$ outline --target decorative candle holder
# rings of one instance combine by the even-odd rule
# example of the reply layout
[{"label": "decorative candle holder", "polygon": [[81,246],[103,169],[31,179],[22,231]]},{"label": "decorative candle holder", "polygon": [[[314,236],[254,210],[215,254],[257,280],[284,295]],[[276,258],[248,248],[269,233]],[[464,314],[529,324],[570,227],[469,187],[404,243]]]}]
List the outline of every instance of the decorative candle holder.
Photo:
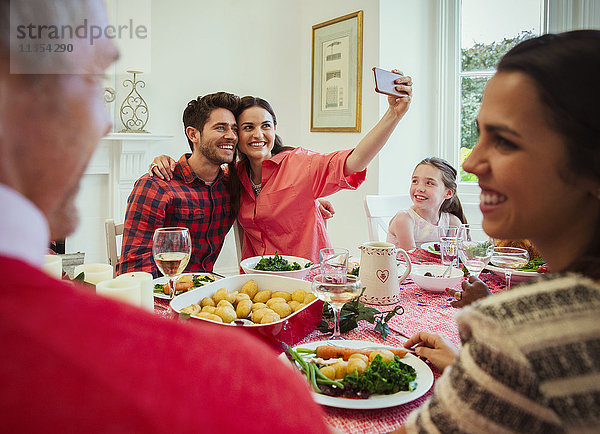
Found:
[{"label": "decorative candle holder", "polygon": [[146,82],[137,79],[137,74],[141,74],[141,71],[128,70],[127,72],[133,74],[133,79],[128,79],[123,82],[124,87],[131,85],[132,89],[126,97],[123,102],[120,109],[120,118],[125,128],[119,132],[126,133],[150,133],[144,129],[149,117],[148,107],[143,97],[139,94],[138,88],[145,88]]}]

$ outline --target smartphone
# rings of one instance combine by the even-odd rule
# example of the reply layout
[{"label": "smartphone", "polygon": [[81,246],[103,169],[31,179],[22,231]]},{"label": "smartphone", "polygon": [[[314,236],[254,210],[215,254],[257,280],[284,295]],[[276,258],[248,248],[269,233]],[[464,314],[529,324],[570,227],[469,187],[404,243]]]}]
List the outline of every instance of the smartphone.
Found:
[{"label": "smartphone", "polygon": [[388,95],[393,96],[405,96],[408,94],[405,92],[400,92],[396,90],[396,86],[399,86],[393,82],[401,76],[399,74],[389,71],[375,67],[373,68],[375,79],[375,91],[379,93]]}]

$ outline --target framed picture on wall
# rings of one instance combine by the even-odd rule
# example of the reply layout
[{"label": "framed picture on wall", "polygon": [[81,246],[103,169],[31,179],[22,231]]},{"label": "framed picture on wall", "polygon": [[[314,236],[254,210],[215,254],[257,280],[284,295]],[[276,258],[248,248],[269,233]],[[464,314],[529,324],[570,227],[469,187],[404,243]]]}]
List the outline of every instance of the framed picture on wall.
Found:
[{"label": "framed picture on wall", "polygon": [[318,132],[361,132],[362,47],[362,26],[363,10],[353,13],[312,26],[312,69],[311,92],[311,131]]}]

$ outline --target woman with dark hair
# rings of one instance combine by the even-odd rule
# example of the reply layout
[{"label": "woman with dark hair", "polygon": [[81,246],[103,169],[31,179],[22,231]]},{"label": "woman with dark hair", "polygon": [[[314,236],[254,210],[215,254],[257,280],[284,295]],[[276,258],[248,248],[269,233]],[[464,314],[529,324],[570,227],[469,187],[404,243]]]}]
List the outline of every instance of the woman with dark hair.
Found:
[{"label": "woman with dark hair", "polygon": [[424,243],[439,241],[438,228],[444,229],[450,227],[457,227],[466,222],[461,203],[456,194],[457,185],[456,181],[457,173],[456,169],[443,159],[435,157],[431,157],[423,160],[416,166],[411,178],[410,195],[413,205],[406,210],[399,211],[389,223],[387,241],[401,248],[408,250],[419,247]]},{"label": "woman with dark hair", "polygon": [[[249,96],[242,98],[240,107],[236,115],[238,127],[238,150],[239,162],[229,170],[233,186],[238,185],[239,197],[233,188],[232,207],[239,206],[238,221],[243,229],[242,258],[277,253],[304,257],[318,263],[320,249],[331,245],[317,199],[328,196],[342,189],[356,189],[364,180],[366,167],[382,148],[409,107],[412,95],[412,79],[398,72],[396,89],[407,94],[400,97],[388,97],[389,108],[378,123],[353,149],[324,154],[318,153],[302,148],[285,147],[276,132],[277,123],[274,111],[268,102],[263,99]],[[153,161],[160,166],[154,169],[157,175],[161,168],[169,168],[169,163],[165,164],[164,157],[158,157]]]},{"label": "woman with dark hair", "polygon": [[477,121],[481,136],[462,168],[477,175],[482,192],[480,204],[485,232],[497,239],[530,239],[546,260],[551,273],[535,281],[481,300],[461,310],[456,316],[462,341],[461,351],[455,357],[455,350],[437,335],[418,333],[404,344],[408,347],[417,344],[416,352],[444,372],[437,382],[434,394],[421,408],[411,414],[399,432],[521,432],[534,433],[567,432],[598,432],[600,421],[600,126],[600,79],[600,31],[589,30],[542,36],[519,44],[503,57],[485,89]]},{"label": "woman with dark hair", "polygon": [[380,121],[353,149],[325,154],[316,153],[305,149],[284,147],[280,138],[276,134],[276,117],[270,105],[263,99],[251,97],[242,98],[237,118],[238,124],[238,147],[240,158],[237,169],[241,185],[240,210],[237,218],[244,231],[242,253],[243,258],[265,254],[284,253],[307,258],[318,263],[320,249],[331,245],[316,199],[330,195],[342,189],[356,189],[365,178],[365,169],[385,143],[387,139],[407,110],[410,102],[411,86],[410,77],[399,76],[398,84],[402,83],[401,89],[408,92],[408,96],[399,98],[389,97],[389,108]]}]

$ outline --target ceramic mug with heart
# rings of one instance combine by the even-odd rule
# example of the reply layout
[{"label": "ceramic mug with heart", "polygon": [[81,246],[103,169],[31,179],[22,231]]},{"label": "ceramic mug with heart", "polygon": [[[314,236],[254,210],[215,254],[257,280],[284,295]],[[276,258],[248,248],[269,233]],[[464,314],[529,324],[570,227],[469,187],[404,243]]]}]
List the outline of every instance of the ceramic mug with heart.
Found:
[{"label": "ceramic mug with heart", "polygon": [[[386,242],[368,242],[360,245],[361,255],[359,273],[359,277],[366,289],[362,299],[367,303],[381,305],[393,304],[399,302],[399,284],[410,274],[411,268],[411,263],[406,251]],[[404,257],[406,264],[406,268],[400,277],[398,274],[398,267],[396,259],[398,251]]]}]

